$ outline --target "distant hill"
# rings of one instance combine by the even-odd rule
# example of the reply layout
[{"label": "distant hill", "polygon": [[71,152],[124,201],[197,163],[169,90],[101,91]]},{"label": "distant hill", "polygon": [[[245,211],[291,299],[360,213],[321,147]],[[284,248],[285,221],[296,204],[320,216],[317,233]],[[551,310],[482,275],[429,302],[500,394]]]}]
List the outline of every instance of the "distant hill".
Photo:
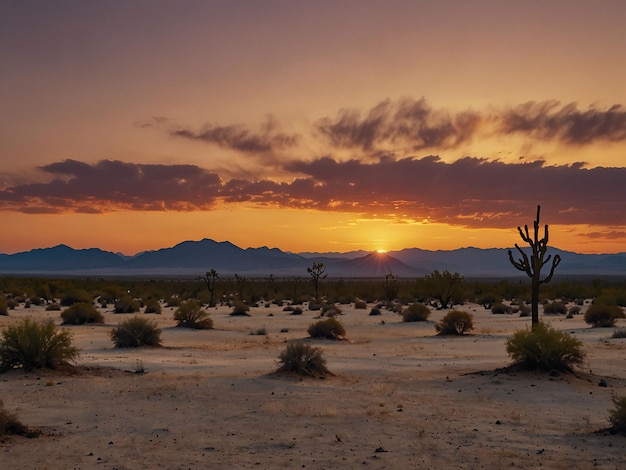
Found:
[{"label": "distant hill", "polygon": [[[224,276],[238,274],[252,277],[277,276],[307,276],[306,268],[315,262],[324,262],[328,277],[360,278],[381,277],[389,273],[404,277],[420,277],[435,270],[457,272],[466,277],[515,277],[524,275],[512,267],[508,259],[508,250],[497,248],[489,249],[467,248],[429,251],[417,248],[411,248],[384,253],[369,253],[362,251],[343,253],[308,253],[300,254],[285,252],[277,248],[260,247],[243,249],[227,241],[218,242],[210,239],[205,239],[198,241],[185,241],[172,247],[143,252],[132,258],[94,248],[77,250],[64,245],[13,254],[0,254],[0,274],[38,275],[164,276],[168,277],[191,276],[200,276],[210,269],[214,269]],[[552,255],[559,254],[563,260],[556,272],[561,275],[614,276],[626,276],[626,253],[597,255],[581,254],[550,248]]]}]

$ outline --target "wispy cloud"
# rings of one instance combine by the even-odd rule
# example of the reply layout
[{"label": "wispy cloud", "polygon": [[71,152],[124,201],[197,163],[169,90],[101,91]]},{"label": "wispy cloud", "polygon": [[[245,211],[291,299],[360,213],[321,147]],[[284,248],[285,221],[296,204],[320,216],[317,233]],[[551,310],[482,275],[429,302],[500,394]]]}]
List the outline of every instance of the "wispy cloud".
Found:
[{"label": "wispy cloud", "polygon": [[448,163],[435,156],[419,158],[381,158],[374,162],[342,161],[327,157],[307,161],[301,160],[285,162],[283,170],[295,175],[289,183],[267,179],[223,179],[215,172],[192,165],[150,165],[104,160],[92,165],[74,160],[61,161],[40,168],[52,178],[49,182],[17,185],[0,190],[0,209],[27,212],[99,212],[128,210],[157,211],[187,211],[210,210],[220,204],[251,204],[357,213],[363,216],[399,221],[428,221],[471,227],[510,227],[525,223],[530,208],[542,203],[545,220],[555,224],[573,224],[626,226],[626,168],[585,168],[580,164],[550,166],[541,161],[512,163],[467,157]]}]

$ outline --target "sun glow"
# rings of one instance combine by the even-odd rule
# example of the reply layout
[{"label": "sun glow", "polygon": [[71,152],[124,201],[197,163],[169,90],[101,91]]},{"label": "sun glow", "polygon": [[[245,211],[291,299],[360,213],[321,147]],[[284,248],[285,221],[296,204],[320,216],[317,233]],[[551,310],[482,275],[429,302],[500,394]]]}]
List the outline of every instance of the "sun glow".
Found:
[{"label": "sun glow", "polygon": [[386,253],[386,250],[382,249],[379,249],[375,251],[380,254],[385,253]]}]

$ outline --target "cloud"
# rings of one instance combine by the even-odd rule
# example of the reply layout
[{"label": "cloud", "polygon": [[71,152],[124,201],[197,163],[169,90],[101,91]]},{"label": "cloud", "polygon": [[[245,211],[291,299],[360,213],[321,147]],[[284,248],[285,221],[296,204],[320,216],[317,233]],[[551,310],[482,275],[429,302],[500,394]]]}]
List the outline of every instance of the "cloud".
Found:
[{"label": "cloud", "polygon": [[170,135],[190,140],[214,144],[220,147],[234,150],[248,154],[270,153],[280,151],[297,145],[299,139],[297,134],[287,134],[280,131],[276,122],[272,117],[268,117],[266,121],[260,127],[259,132],[253,132],[245,125],[208,125],[198,131],[183,127],[179,127],[169,131]]},{"label": "cloud", "polygon": [[51,177],[50,182],[15,185],[0,191],[0,209],[30,213],[134,211],[193,211],[210,210],[221,204],[240,204],[346,212],[368,217],[400,222],[423,221],[469,227],[500,228],[514,227],[531,222],[536,204],[542,204],[542,219],[551,224],[575,224],[626,227],[626,168],[585,168],[580,164],[550,166],[542,161],[510,163],[466,156],[448,164],[436,156],[396,159],[388,156],[366,163],[354,159],[343,161],[327,156],[310,161],[299,160],[285,162],[283,170],[294,175],[290,182],[242,178],[225,180],[215,172],[192,165],[149,165],[106,160],[93,164],[72,160],[57,161],[40,169]]},{"label": "cloud", "polygon": [[442,150],[459,148],[478,137],[483,138],[518,135],[528,139],[546,141],[575,146],[588,145],[600,142],[626,142],[626,111],[619,103],[605,110],[591,107],[584,111],[579,110],[576,103],[561,105],[559,101],[528,102],[511,108],[479,111],[467,110],[455,113],[431,107],[424,98],[417,100],[404,98],[397,101],[384,100],[366,112],[344,108],[335,118],[326,117],[317,121],[313,131],[337,148],[354,148],[369,152],[379,150],[396,151],[400,149],[405,151]]}]

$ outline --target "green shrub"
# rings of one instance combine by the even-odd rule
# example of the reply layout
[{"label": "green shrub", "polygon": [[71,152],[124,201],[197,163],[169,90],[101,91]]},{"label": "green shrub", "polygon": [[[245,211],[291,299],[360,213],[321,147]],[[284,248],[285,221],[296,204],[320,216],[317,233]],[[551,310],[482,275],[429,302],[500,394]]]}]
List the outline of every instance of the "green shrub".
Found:
[{"label": "green shrub", "polygon": [[405,308],[401,313],[403,322],[411,322],[426,321],[431,313],[430,309],[424,304],[420,303],[414,303]]},{"label": "green shrub", "polygon": [[617,318],[623,318],[624,314],[620,307],[613,305],[594,304],[589,306],[584,315],[585,322],[595,327],[610,327],[614,326]]},{"label": "green shrub", "polygon": [[543,305],[543,313],[546,314],[566,314],[567,312],[567,308],[562,302],[555,301],[551,302],[550,302]]},{"label": "green shrub", "polygon": [[584,363],[585,355],[581,341],[564,332],[559,331],[541,322],[533,327],[517,331],[506,343],[506,351],[516,364],[527,370],[571,370],[573,366],[579,366]]},{"label": "green shrub", "polygon": [[28,371],[37,368],[48,368],[52,369],[67,365],[78,357],[79,353],[77,348],[72,345],[72,337],[70,331],[59,331],[51,319],[41,323],[29,318],[25,318],[18,323],[5,328],[0,339],[0,370],[7,370],[13,368],[23,368]]},{"label": "green shrub", "polygon": [[472,330],[473,330],[473,316],[466,311],[452,310],[445,315],[439,323],[434,326],[439,335],[461,335]]},{"label": "green shrub", "polygon": [[18,419],[16,414],[10,412],[6,409],[2,400],[0,398],[0,438],[6,435],[21,435],[30,438],[40,436],[41,432],[37,430],[31,430]]},{"label": "green shrub", "polygon": [[148,298],[145,302],[145,308],[144,313],[149,314],[160,314],[162,313],[162,309],[161,305],[158,300],[159,299],[153,298]]},{"label": "green shrub", "polygon": [[311,324],[307,330],[308,334],[313,338],[321,338],[335,340],[340,339],[345,336],[345,330],[342,324],[338,320],[333,317],[331,317]]},{"label": "green shrub", "polygon": [[492,313],[495,314],[507,314],[511,313],[511,307],[501,302],[496,302],[491,309]]},{"label": "green shrub", "polygon": [[321,377],[332,374],[326,366],[326,360],[323,356],[323,352],[321,348],[311,346],[305,343],[290,343],[279,355],[279,367],[276,372],[293,373],[304,376]]},{"label": "green shrub", "polygon": [[1,295],[0,296],[0,315],[8,316],[8,305],[5,297]]},{"label": "green shrub", "polygon": [[129,296],[124,296],[115,301],[114,307],[114,312],[119,314],[128,313],[135,313],[140,311],[140,305],[138,301]]},{"label": "green shrub", "polygon": [[613,401],[615,405],[615,409],[611,411],[609,417],[609,422],[612,424],[611,428],[614,432],[626,435],[626,396],[622,396],[620,397],[613,397]]},{"label": "green shrub", "polygon": [[118,326],[111,331],[111,338],[116,348],[125,348],[145,346],[160,346],[161,342],[161,330],[158,328],[157,323],[153,320],[138,316],[135,316],[121,322]]},{"label": "green shrub", "polygon": [[177,326],[181,327],[197,329],[209,329],[213,328],[213,321],[205,310],[201,308],[198,302],[194,300],[188,300],[190,301],[183,302],[174,314],[174,318],[177,322]]},{"label": "green shrub", "polygon": [[61,313],[62,324],[69,324],[78,325],[88,323],[104,323],[104,316],[91,303],[79,302],[80,303],[75,303]]},{"label": "green shrub", "polygon": [[231,313],[229,314],[232,316],[250,316],[248,312],[249,312],[250,308],[248,305],[243,302],[237,301],[235,301],[233,305],[233,309]]}]

